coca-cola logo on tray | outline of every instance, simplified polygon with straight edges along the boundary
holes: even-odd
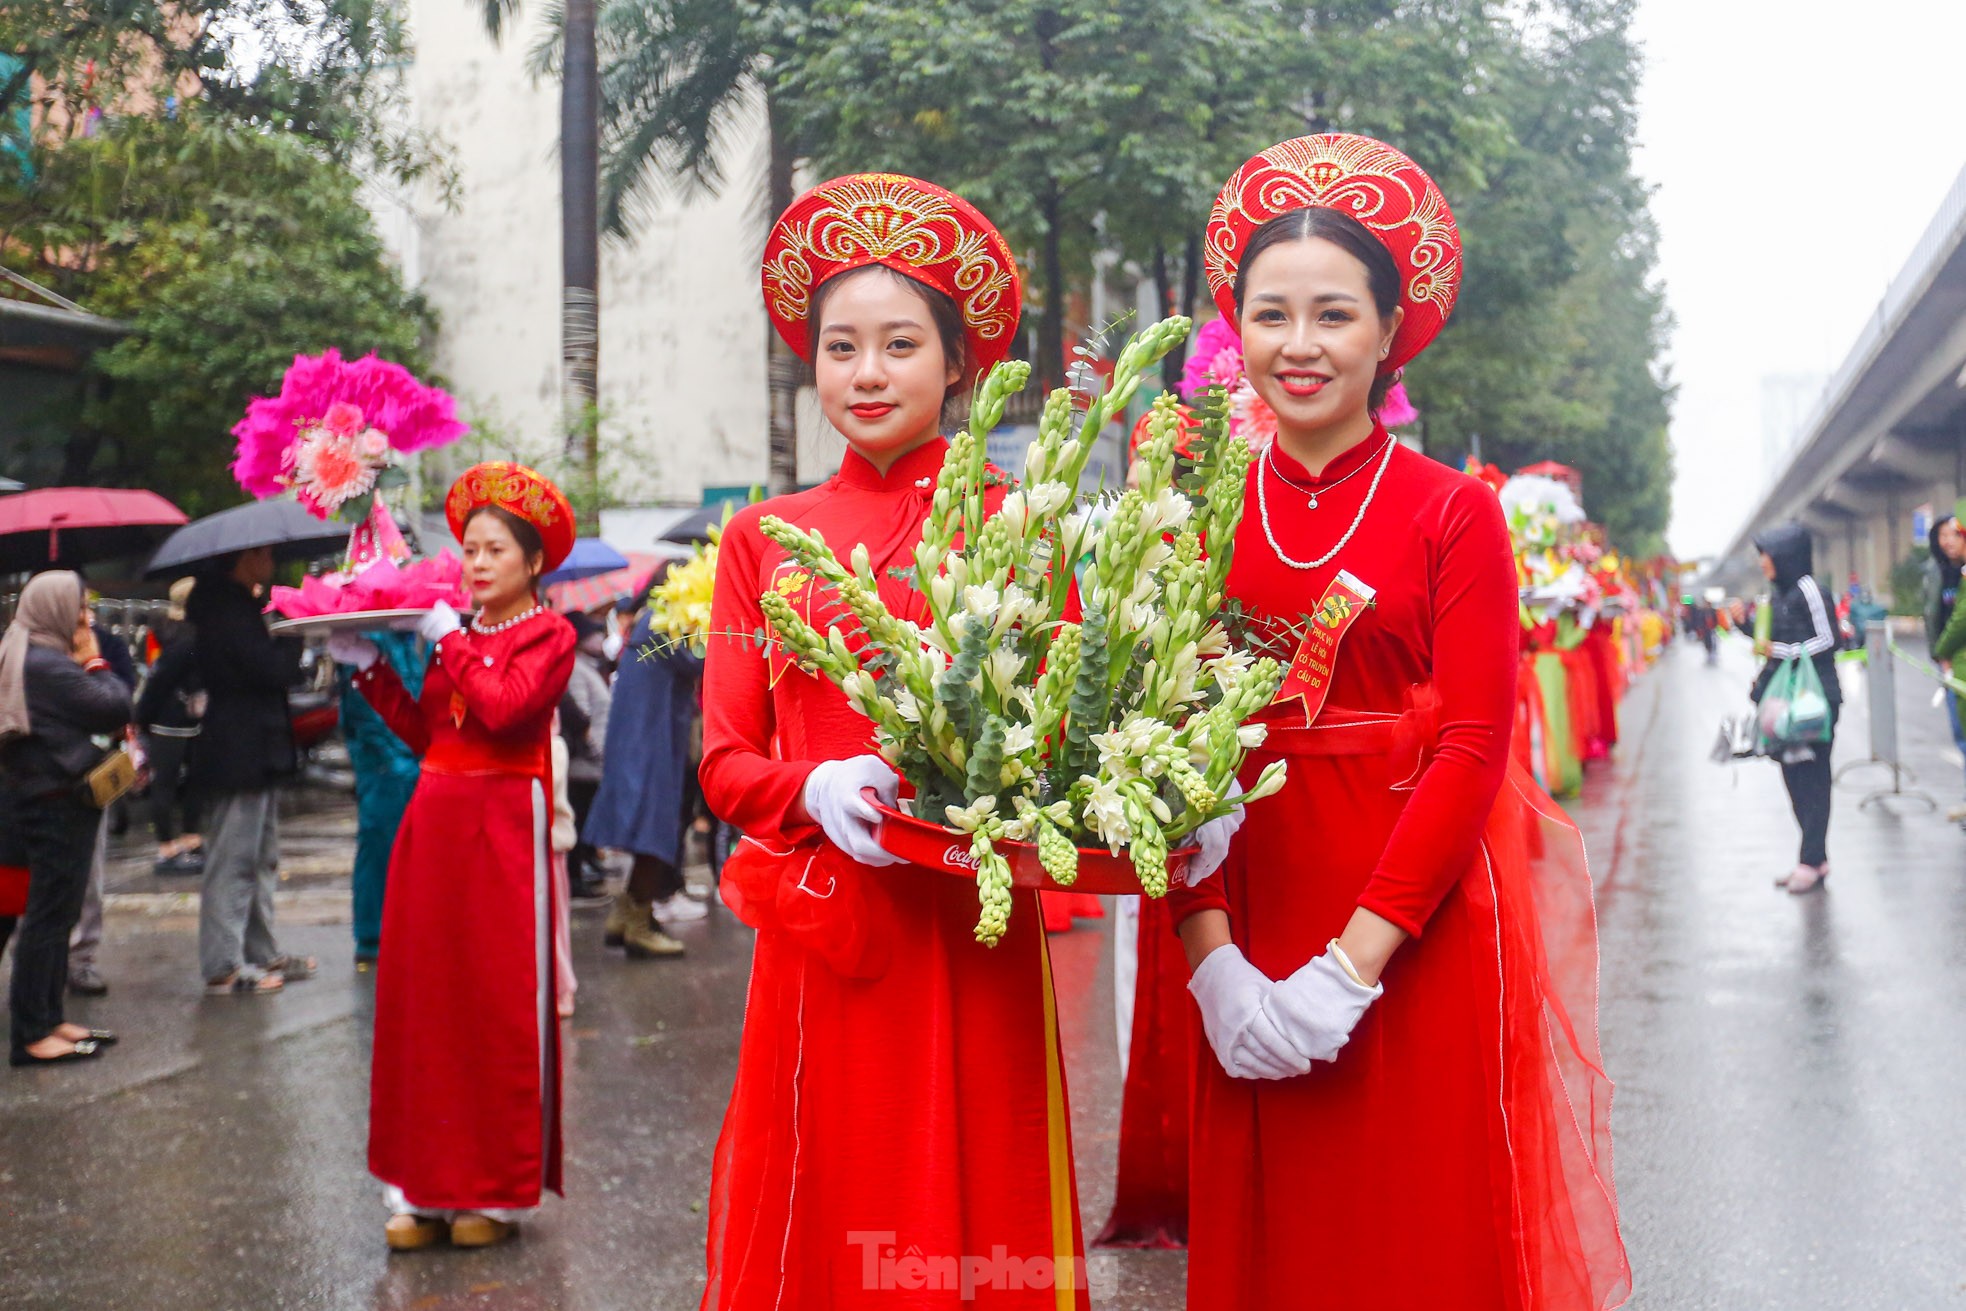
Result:
[[[943,853],[942,862],[947,868],[967,870],[973,874],[978,871],[979,862],[968,848],[950,844]]]

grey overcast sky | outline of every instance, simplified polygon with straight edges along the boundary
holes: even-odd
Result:
[[[1670,543],[1685,558],[1723,549],[1763,487],[1761,379],[1768,375],[1833,372],[1966,163],[1966,0],[1781,0],[1640,0],[1634,28],[1647,63],[1640,101],[1638,170],[1656,188],[1652,205],[1660,230],[1659,267],[1675,322],[1668,357],[1679,390],[1671,429],[1678,465]]]

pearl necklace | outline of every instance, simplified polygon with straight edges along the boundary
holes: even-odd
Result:
[[[544,606],[536,605],[508,619],[489,626],[483,625],[479,619],[474,618],[470,626],[472,632],[479,635],[491,635],[510,629],[543,612]]]
[[[1367,466],[1369,460],[1360,464],[1357,468],[1326,485],[1315,489],[1303,487],[1284,475],[1272,465],[1271,471],[1282,481],[1294,490],[1307,495],[1309,509],[1316,510],[1319,506],[1319,496],[1328,493],[1363,471]],[[1386,440],[1390,442],[1394,439],[1389,436]]]
[[[1259,471],[1258,486],[1259,517],[1268,543],[1278,558],[1289,567],[1300,570],[1317,569],[1331,562],[1350,541],[1361,525],[1367,511],[1375,496],[1398,443],[1389,438],[1366,494],[1350,526],[1336,544],[1323,556],[1308,562],[1294,559],[1284,552],[1272,530],[1267,503],[1267,481]],[[1288,485],[1288,481],[1275,469],[1272,457],[1275,446],[1275,439],[1265,449],[1262,463],[1267,471]]]

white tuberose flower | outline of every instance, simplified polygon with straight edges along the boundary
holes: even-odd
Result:
[[[1043,482],[1027,489],[1026,496],[1030,514],[1040,517],[1054,514],[1072,501],[1074,494],[1072,487],[1060,482]]]
[[[954,607],[956,590],[955,582],[947,574],[936,574],[929,579],[929,594],[935,613],[946,617]]]
[[[984,584],[964,587],[962,591],[963,606],[968,613],[979,618],[994,619],[1002,601],[1001,593],[993,586]]]
[[[1022,489],[1007,493],[996,512],[995,517],[1006,529],[1013,540],[1022,538],[1027,524],[1028,513],[1025,493]]]
[[[1085,804],[1084,813],[1088,824],[1106,840],[1111,848],[1116,849],[1132,840],[1132,832],[1126,817],[1125,803],[1116,785],[1103,778],[1096,782]]]
[[[1016,650],[1006,647],[1000,647],[990,653],[985,666],[985,673],[1000,698],[1005,697],[1014,680],[1018,677],[1023,665],[1023,658]]]
[[[948,805],[944,811],[950,826],[964,832],[973,832],[997,810],[998,799],[994,794],[980,798],[967,808]]]
[[[1178,528],[1187,522],[1192,512],[1192,504],[1186,496],[1170,487],[1162,487],[1143,511],[1141,529],[1142,533],[1157,534]]]

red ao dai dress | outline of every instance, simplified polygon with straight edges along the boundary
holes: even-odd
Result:
[[[1313,477],[1279,450],[1269,456],[1285,478],[1321,493],[1318,507],[1257,461],[1227,589],[1261,620],[1300,624],[1342,568],[1377,591],[1342,641],[1325,709],[1308,728],[1301,710],[1274,710],[1271,739],[1247,761],[1245,784],[1270,760],[1289,761],[1283,793],[1253,805],[1220,876],[1171,894],[1175,922],[1208,907],[1227,911],[1235,940],[1258,970],[1281,980],[1321,953],[1363,906],[1413,934],[1384,971],[1384,990],[1335,1061],[1283,1081],[1231,1080],[1205,1042],[1198,1043],[1189,1218],[1190,1311],[1369,1306],[1380,1311],[1571,1311],[1616,1305],[1629,1285],[1610,1186],[1609,1090],[1596,1061],[1594,924],[1580,841],[1559,810],[1510,764],[1519,628],[1512,546],[1496,496],[1484,483],[1399,447],[1356,534],[1331,562],[1310,570],[1287,566],[1264,532],[1257,483],[1263,478],[1276,543],[1295,560],[1312,562],[1336,545],[1369,493],[1387,438],[1381,430]]]
[[[560,1081],[548,833],[551,820],[550,734],[554,711],[571,675],[576,637],[568,621],[543,609],[495,632],[460,629],[437,645],[419,697],[412,699],[385,660],[358,675],[355,684],[397,735],[422,756],[421,773],[393,849],[377,973],[369,1161],[371,1171],[419,1212],[521,1210],[537,1205],[543,1188],[561,1191]]]
[[[723,899],[757,933],[738,1070],[714,1163],[704,1308],[1023,1308],[1062,1311],[1087,1307],[1068,1119],[1045,938],[1037,896],[1021,891],[1001,944],[987,949],[972,938],[978,910],[974,883],[911,866],[862,867],[792,815],[815,763],[870,752],[871,726],[833,686],[738,638],[764,627],[757,597],[775,587],[824,627],[828,603],[757,527],[764,512],[820,532],[842,559],[864,542],[889,609],[921,620],[926,601],[888,571],[909,565],[947,444],[939,440],[901,458],[884,476],[850,450],[838,475],[818,487],[738,513],[722,538],[704,689],[703,791],[712,808],[746,834],[723,871]],[[967,1257],[980,1273],[972,1291],[953,1273]]]

